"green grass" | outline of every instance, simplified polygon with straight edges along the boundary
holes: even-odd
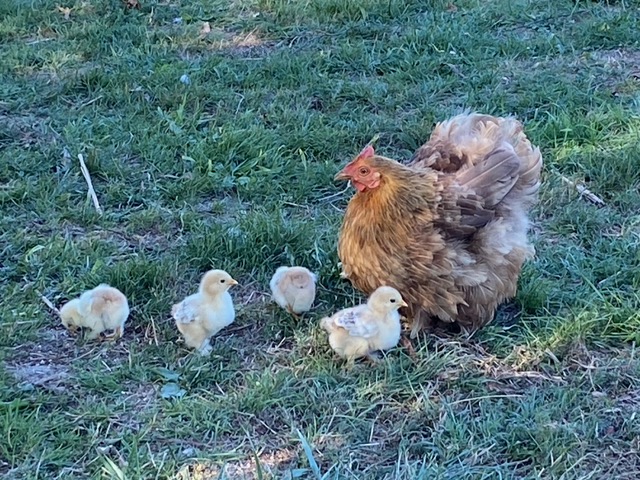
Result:
[[[639,479],[640,331],[640,9],[635,1],[542,1],[256,0],[172,2],[141,1],[141,8],[128,10],[120,0],[73,1],[15,0],[0,4],[0,385],[0,469],[3,478],[83,478],[574,479]],[[516,300],[474,338],[424,336],[417,345],[415,362],[398,348],[379,366],[346,371],[334,360],[316,319],[360,298],[337,274],[336,233],[349,195],[331,177],[378,132],[380,152],[402,160],[426,139],[435,122],[466,109],[521,118],[532,141],[542,148],[546,164],[540,202],[532,215],[537,258],[525,267]],[[193,290],[201,273],[212,266],[229,270],[243,285],[232,292],[238,308],[238,322],[216,338],[210,358],[198,358],[183,347],[168,314],[171,304]],[[89,344],[69,336],[40,299],[43,294],[57,305],[104,280],[127,294],[133,309],[124,339],[115,344]],[[278,265],[300,263],[320,273],[320,289],[314,312],[298,322],[268,302],[268,279]],[[88,198],[77,155],[85,157],[104,215],[98,215]],[[607,203],[601,209],[582,199],[561,177],[583,183]],[[57,6],[72,8],[68,20]],[[205,20],[212,31],[200,33]]]

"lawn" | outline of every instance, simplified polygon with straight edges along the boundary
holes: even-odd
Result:
[[[454,0],[204,0],[165,2],[150,0],[6,0],[0,4],[0,473],[6,479],[66,478],[166,479],[639,479],[640,475],[640,227],[640,9],[636,1]],[[435,123],[465,109],[518,117],[546,160],[539,203],[532,213],[532,236],[538,254],[524,269],[515,301],[501,308],[494,322],[472,337],[428,333],[415,342],[415,359],[398,347],[377,366],[361,364],[349,372],[333,356],[317,319],[363,298],[339,277],[336,240],[344,209],[352,191],[332,181],[336,171],[378,133],[378,151],[400,161],[426,140]],[[227,269],[242,285],[232,291],[238,314],[236,322],[215,338],[209,358],[192,354],[181,342],[169,314],[171,305],[196,289],[199,277],[210,267]],[[119,287],[133,306],[123,340],[93,344],[68,334],[40,296],[58,305],[103,281]],[[298,321],[269,301],[268,281],[278,265],[303,264],[320,275],[315,310]],[[85,159],[103,214],[90,201],[78,156]],[[598,206],[579,193],[576,185],[586,187],[605,203]]]

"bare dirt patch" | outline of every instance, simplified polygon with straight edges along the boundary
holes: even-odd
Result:
[[[257,469],[256,458],[259,461],[261,470],[267,475],[267,478],[292,478],[291,474],[291,470],[298,460],[298,453],[290,449],[284,449],[275,451],[257,454],[255,458],[250,457],[239,460],[233,460],[226,462],[222,467],[208,463],[193,463],[183,466],[177,473],[175,478],[179,480],[210,480],[221,478],[225,478],[231,480],[253,480],[256,476]]]
[[[206,39],[212,38],[209,48],[213,50],[219,50],[236,57],[258,57],[260,58],[265,57],[279,46],[278,42],[271,41],[261,38],[257,30],[246,32],[232,32],[215,28],[202,35]]]
[[[47,121],[46,119],[26,114],[14,115],[12,114],[6,115],[2,113],[2,106],[0,103],[0,149],[11,144],[27,149],[40,144],[51,141],[54,136],[48,132]]]
[[[58,393],[74,388],[74,365],[87,359],[100,358],[108,368],[122,363],[128,355],[126,347],[122,344],[102,345],[96,342],[85,345],[79,345],[82,341],[77,339],[66,331],[63,327],[49,327],[39,331],[36,339],[17,346],[13,348],[13,353],[5,363],[6,370],[11,373],[22,388],[26,389],[39,388]]]
[[[640,89],[640,50],[625,49],[587,51],[581,55],[565,55],[545,58],[509,59],[504,62],[500,70],[503,75],[503,82],[507,85],[524,74],[527,76],[550,71],[558,72],[564,79],[574,81],[579,77],[590,71],[597,75],[597,82],[602,86],[612,90],[613,95],[629,93]]]

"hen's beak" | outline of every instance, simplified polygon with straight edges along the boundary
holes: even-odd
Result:
[[[228,282],[231,286],[238,285],[238,282],[236,280],[232,279]]]
[[[334,180],[335,181],[345,181],[350,180],[351,177],[345,172],[345,169],[344,169],[339,172],[339,173],[335,175]]]

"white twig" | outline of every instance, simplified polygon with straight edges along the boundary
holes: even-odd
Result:
[[[92,183],[90,175],[85,163],[84,159],[82,154],[78,154],[78,158],[80,163],[81,170],[84,177],[88,186],[88,194],[91,198],[93,202],[94,206],[99,214],[104,213],[99,203],[94,189]]]
[[[579,194],[583,196],[589,201],[598,206],[604,206],[606,205],[605,201],[591,191],[583,185],[577,184],[571,180],[564,176],[561,176],[562,180],[569,185],[573,187],[577,190]]]
[[[321,198],[317,201],[318,203],[325,202],[329,201],[335,198],[340,196],[345,193],[349,190],[351,186],[351,182],[349,181],[344,189],[340,191],[325,197]]]
[[[71,164],[71,156],[66,146],[64,146],[63,148],[62,157],[63,155],[62,167],[64,170],[68,170]]]
[[[56,308],[50,300],[43,295],[40,295],[41,300],[54,312],[58,315],[60,315],[60,311]]]

